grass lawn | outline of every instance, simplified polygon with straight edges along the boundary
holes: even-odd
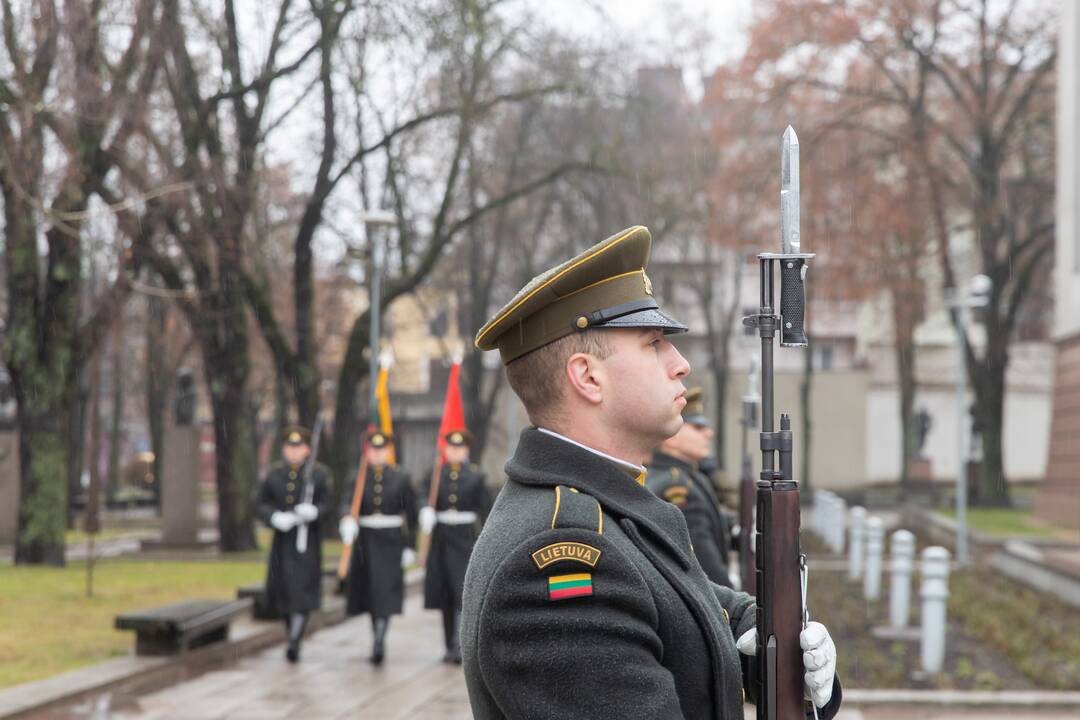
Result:
[[[122,612],[193,598],[234,598],[237,586],[259,581],[264,577],[265,564],[261,553],[249,553],[236,558],[195,561],[172,561],[137,559],[98,560],[94,569],[94,597],[85,597],[86,566],[81,561],[62,568],[0,566],[0,688],[46,677],[130,652],[134,641],[133,633],[113,629],[114,616]]]
[[[1024,509],[998,508],[969,508],[967,515],[969,527],[974,531],[998,536],[1021,537],[1053,537],[1059,532],[1056,528],[1033,519],[1031,511]],[[956,516],[955,511],[951,510],[938,510],[939,513],[954,520]]]

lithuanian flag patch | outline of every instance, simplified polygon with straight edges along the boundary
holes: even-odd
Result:
[[[591,596],[593,592],[593,587],[591,573],[569,574],[548,577],[549,600],[561,600],[576,597]]]

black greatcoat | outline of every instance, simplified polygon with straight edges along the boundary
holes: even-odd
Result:
[[[323,466],[317,463],[312,472],[313,493],[311,502],[319,508],[319,519],[308,525],[307,551],[301,555],[296,548],[297,527],[283,533],[275,529],[267,567],[266,586],[267,601],[270,609],[281,617],[300,612],[309,612],[319,609],[321,600],[322,550],[321,519],[333,510],[333,498],[330,490],[329,471]],[[304,500],[302,477],[303,467],[294,468],[282,463],[272,467],[258,487],[256,495],[256,511],[259,518],[270,528],[270,517],[275,512],[290,512]]]
[[[497,499],[473,552],[466,578],[462,625],[464,671],[473,714],[477,720],[595,718],[676,718],[728,720],[743,719],[743,665],[734,641],[755,623],[755,606],[750,596],[709,582],[693,554],[682,512],[639,485],[623,466],[533,428],[526,429],[506,470],[509,479]],[[833,701],[818,713],[823,720],[834,717],[842,695],[835,679]],[[556,598],[558,583],[576,585],[576,596]]]
[[[404,571],[400,564],[405,547],[416,548],[417,505],[415,492],[408,475],[396,465],[378,468],[369,466],[361,506],[361,517],[377,515],[404,516],[404,523],[401,527],[379,528],[361,527],[353,547],[346,587],[346,608],[348,616],[370,612],[375,617],[386,617],[402,613],[404,593]],[[351,501],[353,491],[351,487],[344,497]]]
[[[478,519],[476,524],[451,524],[437,523],[433,531],[425,571],[424,589],[425,609],[453,610],[461,608],[465,572],[477,535],[477,528],[482,525],[490,509],[491,499],[485,476],[476,464],[468,464],[463,466],[446,463],[442,467],[435,510],[439,512],[451,510],[476,512]],[[430,497],[430,471],[422,495],[425,501]]]
[[[706,574],[712,582],[729,587],[733,586],[728,571],[728,552],[731,546],[730,529],[710,480],[688,463],[658,451],[648,467],[646,486],[658,497],[680,508],[685,518],[694,553]]]

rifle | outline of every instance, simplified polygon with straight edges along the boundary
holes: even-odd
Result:
[[[442,455],[436,447],[436,461],[432,471],[428,501],[428,506],[434,510],[436,507],[443,464]],[[418,563],[420,567],[426,567],[427,558],[430,550],[431,538],[431,534],[422,531],[419,542]]]
[[[303,493],[301,502],[310,504],[313,502],[314,486],[312,476],[319,448],[321,432],[323,424],[323,418],[320,414],[316,420],[315,426],[312,434],[313,438],[310,453],[305,462],[305,466],[302,472]],[[309,530],[307,522],[300,524],[297,531],[296,548],[300,554],[305,554],[307,547]]]
[[[366,446],[362,450],[362,457],[354,484],[354,490],[350,508],[350,515],[355,519],[359,518],[362,500],[366,482],[366,473],[368,464]],[[348,574],[352,552],[352,543],[343,544],[342,552],[339,562],[337,573],[339,580],[343,581]]]
[[[800,514],[798,482],[794,479],[792,469],[793,439],[789,414],[780,414],[780,431],[774,431],[774,376],[773,343],[779,323],[781,347],[807,347],[808,343],[804,330],[805,292],[803,284],[809,260],[815,255],[801,252],[799,228],[799,143],[793,127],[788,126],[782,138],[780,209],[781,253],[759,253],[760,313],[744,318],[744,324],[758,329],[761,340],[762,381],[762,403],[760,444],[762,468],[757,487],[756,582],[758,644],[751,681],[757,685],[757,720],[790,720],[806,718],[802,654],[799,636],[806,623],[805,590],[806,561],[799,544]],[[779,316],[774,311],[774,265],[779,261],[781,281]]]

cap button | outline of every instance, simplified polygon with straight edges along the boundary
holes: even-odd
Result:
[[[579,329],[583,329],[587,328],[589,324],[588,319],[584,316],[580,316],[576,321],[576,325]]]

